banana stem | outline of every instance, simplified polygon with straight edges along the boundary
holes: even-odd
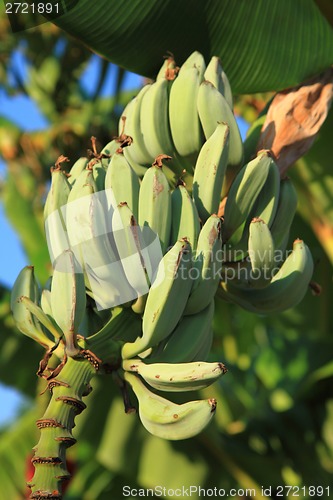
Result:
[[[52,394],[50,402],[42,418],[36,422],[41,432],[39,441],[35,448],[35,454],[32,460],[35,467],[35,473],[29,484],[31,491],[30,499],[40,499],[60,500],[62,496],[62,482],[70,477],[66,464],[66,449],[77,442],[72,434],[75,417],[87,407],[81,398],[89,394],[90,390],[89,382],[96,373],[96,369],[90,361],[84,358],[75,359],[69,358],[57,378],[53,378],[49,384]]]

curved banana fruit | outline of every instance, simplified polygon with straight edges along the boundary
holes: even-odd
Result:
[[[55,167],[51,169],[51,186],[45,202],[44,213],[44,217],[45,231],[47,243],[51,261],[52,262],[65,250],[69,248],[69,243],[67,234],[66,217],[66,207],[71,189],[71,185],[68,179],[70,178],[61,168],[59,162]],[[83,161],[80,167],[82,167]]]
[[[200,231],[200,224],[199,215],[195,204],[185,186],[186,185],[179,183],[171,194],[171,210],[172,214],[171,229],[171,237],[170,244],[173,245],[178,240],[185,238],[190,242],[193,252],[196,248],[197,242]]]
[[[222,67],[221,62],[219,57],[213,56],[207,66],[206,70],[204,74],[204,80],[208,81],[213,84],[216,89],[224,96],[232,111],[233,108],[233,98],[230,84],[228,79]]]
[[[157,390],[174,392],[191,391],[205,388],[214,383],[219,378],[227,372],[226,368],[221,362],[214,362],[210,363],[206,362],[174,363],[159,363],[147,364],[141,360],[137,359],[123,360],[122,366],[125,371],[133,372],[139,375],[152,387]]]
[[[106,172],[105,183],[105,190],[112,189],[115,206],[116,206],[123,202],[126,202],[129,208],[133,213],[136,220],[138,220],[138,205],[140,186],[139,178],[130,165],[123,154],[119,152],[115,152],[112,156]]]
[[[204,144],[201,149],[196,162],[194,173],[192,195],[198,210],[199,216],[204,223],[212,213],[218,213],[223,182],[226,169],[228,163],[229,145],[229,128],[227,124],[223,123],[218,123],[213,133]]]
[[[139,228],[132,212],[126,202],[119,204],[113,214],[112,221],[112,232],[116,247],[127,279],[130,285],[135,291],[138,297],[148,294],[149,289],[149,279],[147,274],[147,270],[141,246],[142,239]]]
[[[86,304],[86,295],[83,271],[74,254],[71,250],[67,250],[57,258],[54,264],[53,275],[51,287],[51,302],[52,316],[64,334],[66,345],[66,351],[69,356],[74,356],[79,352],[79,348],[77,344],[77,333],[85,312]]]
[[[212,215],[205,223],[200,233],[196,251],[196,256],[194,262],[194,266],[191,271],[193,285],[184,312],[185,315],[198,313],[207,307],[215,296],[221,276],[222,258],[222,242],[220,237],[221,229],[221,219],[216,215]]]
[[[150,87],[150,84],[146,84],[140,91],[137,96],[133,98],[125,108],[119,123],[119,135],[121,136],[126,135],[131,137],[134,142],[130,145],[123,149],[126,155],[130,156],[134,162],[140,165],[150,165],[154,158],[149,153],[146,148],[141,127],[141,107],[143,98]]]
[[[107,219],[107,203],[105,190],[97,193],[92,171],[88,169],[80,175],[73,187],[68,200],[66,215],[66,222],[69,240],[71,247],[84,272],[86,285],[92,292],[87,291],[94,299],[99,309],[105,309],[119,305],[135,299],[136,293],[128,283],[115,247],[110,236],[110,223]]]
[[[233,302],[250,311],[260,314],[274,313],[281,312],[297,305],[303,298],[308,288],[313,272],[313,262],[311,254],[306,244],[301,240],[298,239],[294,242],[292,251],[273,278],[268,286],[262,289],[258,289],[246,290],[235,287],[230,283],[222,282],[219,295],[229,301]]]
[[[274,260],[274,242],[268,225],[261,218],[255,218],[250,222],[248,247],[249,257],[251,265],[251,284],[256,288],[262,288],[268,285],[271,281],[273,277],[273,272],[276,271],[276,264]]]
[[[217,404],[215,399],[192,401],[179,405],[171,402],[153,393],[141,382],[137,376],[125,371],[124,378],[130,384],[139,402],[139,413],[140,419],[146,430],[155,436],[170,440],[177,440],[186,439],[198,434],[209,424],[215,412]]]
[[[241,226],[246,220],[251,212],[260,193],[268,177],[270,166],[273,162],[268,152],[263,151],[258,153],[257,157],[244,166],[237,175],[232,184],[229,191],[225,206],[224,215],[224,221],[222,231],[223,242],[226,243],[230,238]]]
[[[202,55],[197,52],[195,52],[185,61],[171,87],[169,101],[169,117],[172,137],[176,150],[180,155],[185,157],[198,154],[203,143],[203,137],[200,123],[196,107],[196,102],[201,81],[202,82],[205,65]]]
[[[214,133],[217,123],[222,122],[227,123],[230,129],[230,139],[228,165],[233,167],[237,167],[241,165],[243,160],[243,146],[239,128],[232,110],[224,96],[218,91],[212,83],[204,80],[200,86],[197,97],[197,107],[200,120],[206,139],[207,139]]]
[[[278,204],[275,217],[270,228],[274,242],[275,248],[278,250],[284,251],[287,243],[292,222],[296,212],[297,206],[297,194],[292,182],[289,178],[281,179]]]
[[[26,266],[21,271],[15,281],[11,294],[11,302],[10,300],[11,309],[16,326],[23,334],[33,339],[44,347],[48,349],[52,347],[54,343],[45,333],[39,321],[26,307],[21,297],[27,297],[34,303],[37,305],[39,300],[39,291],[37,283],[35,279],[33,266]]]
[[[138,221],[140,226],[149,226],[159,237],[163,253],[165,252],[169,244],[171,228],[171,198],[169,185],[166,177],[163,171],[163,167],[155,163],[146,172],[142,180],[139,195],[139,212]]]
[[[149,291],[143,317],[143,335],[132,344],[128,343],[123,346],[122,353],[123,359],[133,358],[150,347],[156,346],[160,342],[166,338],[174,329],[182,316],[189,295],[192,284],[189,275],[191,264],[191,248],[189,243],[185,240],[178,242],[165,254],[158,267],[156,276]]]
[[[212,335],[211,336],[214,313],[214,300],[212,300],[208,306],[198,313],[186,316],[181,319],[179,323],[167,339],[162,349],[157,348],[157,353],[150,356],[147,362],[158,363],[186,363],[191,362],[197,359],[201,360],[205,360],[205,358],[200,357],[200,353],[211,347]]]
[[[80,157],[73,165],[70,170],[68,175],[68,179],[67,179],[70,185],[73,186],[76,181],[76,180],[81,173],[86,167],[88,163],[88,159],[85,157]]]

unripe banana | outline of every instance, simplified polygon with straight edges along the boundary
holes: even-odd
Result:
[[[200,222],[198,212],[195,204],[185,186],[185,184],[179,183],[171,194],[172,217],[171,228],[171,237],[170,244],[173,245],[178,240],[185,238],[189,241],[192,247],[193,251],[196,249],[197,242],[200,230]]]
[[[220,201],[222,187],[225,173],[228,162],[229,146],[229,128],[227,124],[223,123],[218,123],[212,135],[207,140],[202,147],[198,156],[194,172],[192,193],[200,218],[204,223],[210,215],[218,212]]]
[[[179,155],[186,157],[192,155],[197,155],[203,142],[203,137],[199,118],[197,113],[196,104],[200,83],[202,82],[205,65],[202,55],[196,52],[187,59],[180,69],[179,73],[172,85],[170,93],[169,104],[169,115],[171,131],[173,142]]]
[[[69,183],[67,174],[61,169],[59,159],[55,168],[51,168],[51,186],[45,202],[44,213],[44,218],[46,238],[51,261],[52,262],[65,250],[69,248],[69,243],[67,233],[66,220],[66,207],[71,188],[71,184]]]
[[[57,258],[54,264],[54,268],[51,289],[51,306],[53,318],[64,333],[66,344],[66,353],[70,356],[75,356],[79,350],[76,337],[78,332],[78,328],[83,318],[86,305],[86,295],[84,279],[82,269],[71,250],[67,250]]]
[[[258,289],[246,290],[235,287],[230,283],[221,282],[220,296],[227,300],[233,302],[250,311],[260,314],[274,313],[281,312],[297,305],[303,298],[308,288],[313,272],[313,262],[311,254],[306,244],[302,240],[296,239],[293,245],[293,251],[289,255],[279,270],[274,276],[270,284],[263,289]]]
[[[157,390],[164,391],[177,392],[199,390],[207,387],[215,382],[227,371],[225,367],[222,363],[214,362],[210,363],[206,362],[174,363],[159,363],[147,364],[141,360],[137,359],[124,360],[122,366],[125,371],[137,373],[152,387]]]
[[[209,424],[215,412],[217,403],[215,399],[192,401],[179,405],[171,402],[153,393],[141,382],[137,376],[127,372],[124,373],[125,379],[131,386],[139,402],[139,415],[142,423],[147,430],[155,436],[170,440],[177,440],[186,439],[198,434]]]
[[[141,127],[141,106],[144,95],[150,87],[150,84],[146,84],[125,108],[119,123],[119,136],[126,135],[131,137],[133,141],[131,145],[125,148],[126,154],[130,156],[135,163],[142,165],[149,165],[154,158],[150,155],[146,148]]]
[[[70,170],[68,176],[68,181],[71,186],[73,186],[76,181],[76,180],[81,173],[86,167],[88,163],[88,159],[85,157],[80,157],[73,165]]]
[[[120,139],[114,139],[105,145],[101,151],[101,155],[105,155],[110,157],[111,158],[121,147],[121,141],[118,140]],[[102,164],[107,163],[107,164],[110,162],[105,162]]]
[[[142,180],[139,196],[139,215],[138,220],[140,226],[148,226],[157,234],[160,240],[163,254],[169,246],[171,227],[171,198],[169,185],[166,177],[163,171],[163,167],[155,162],[146,172]]]
[[[200,120],[206,139],[207,139],[214,133],[217,123],[222,122],[227,123],[230,129],[230,139],[229,150],[228,165],[232,167],[237,167],[242,164],[243,158],[243,145],[239,129],[235,118],[233,112],[224,96],[215,88],[213,84],[207,81],[203,81],[200,86],[197,98],[197,107]]]
[[[250,222],[248,248],[252,272],[251,275],[251,285],[256,288],[262,288],[268,285],[273,277],[273,273],[276,268],[276,264],[274,260],[274,242],[268,225],[261,218],[255,218]]]
[[[120,259],[127,279],[130,285],[135,291],[138,297],[148,294],[150,282],[148,278],[146,266],[142,250],[142,239],[140,227],[138,226],[133,214],[126,203],[120,203],[114,212],[112,219],[112,228],[114,240],[117,248],[118,254]]]
[[[216,89],[224,96],[229,105],[232,111],[233,107],[233,99],[230,84],[228,79],[222,67],[221,62],[219,57],[213,56],[207,66],[206,70],[204,74],[204,80],[208,81],[213,84]]]
[[[123,202],[126,202],[129,208],[133,213],[136,220],[138,220],[138,205],[140,185],[138,177],[122,153],[118,152],[113,154],[106,173],[105,184],[105,189],[107,190],[111,188],[116,206]]]
[[[198,313],[186,316],[182,318],[177,326],[167,339],[163,349],[157,349],[157,353],[152,355],[147,362],[160,363],[186,363],[194,361],[195,359],[204,360],[204,358],[197,357],[206,345],[210,351],[212,338],[211,334],[212,328],[212,323],[214,315],[214,300],[212,300],[208,306]]]
[[[22,301],[22,297],[28,297],[33,303],[37,304],[39,300],[39,292],[37,283],[34,274],[34,268],[31,266],[26,266],[20,272],[14,284],[11,295],[11,308],[16,326],[23,334],[33,339],[47,349],[52,347],[53,342],[45,333],[39,321],[26,307]]]
[[[146,350],[147,348],[155,346],[169,335],[174,330],[182,315],[189,295],[192,284],[189,275],[189,271],[191,267],[191,249],[190,245],[186,240],[176,242],[176,243],[165,255],[159,264],[156,276],[149,291],[143,317],[143,335],[131,344],[125,344],[122,351],[122,355],[123,359],[131,358]]]
[[[221,252],[222,248],[222,243],[220,235],[221,231],[221,219],[216,215],[212,215],[206,222],[201,230],[198,241],[194,266],[191,271],[193,285],[190,294],[188,301],[185,308],[184,314],[194,314],[200,312],[210,304],[216,293],[221,276],[222,258]]]
[[[96,302],[99,309],[106,309],[133,300],[136,296],[135,292],[128,283],[115,248],[112,244],[110,232],[110,221],[108,221],[106,194],[104,191],[97,193],[91,169],[86,169],[77,180],[68,199],[66,219],[69,241],[77,259],[80,263],[85,275],[86,286],[93,292],[88,292]]]
[[[142,319],[129,308],[117,308],[112,309],[112,315],[108,322],[94,334],[87,336],[86,343],[87,341],[87,346],[96,340],[100,337],[105,337],[106,335],[113,340],[125,342],[132,342],[141,334],[142,328]]]
[[[224,211],[224,221],[222,231],[223,243],[227,242],[231,236],[235,233],[246,220],[250,213],[267,179],[270,169],[270,165],[274,162],[266,151],[259,152],[257,157],[244,166],[237,175],[233,182],[229,191]]]
[[[276,249],[284,251],[288,238],[293,219],[295,215],[297,207],[297,194],[292,182],[289,178],[281,179],[278,204],[275,217],[270,228]]]

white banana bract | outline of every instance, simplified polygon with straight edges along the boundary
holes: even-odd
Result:
[[[147,364],[143,361],[138,359],[132,359],[130,360],[124,360],[122,366],[124,370],[137,373],[147,383],[156,390],[173,392],[192,391],[205,388],[217,381],[227,371],[224,365],[218,362],[212,363],[205,362],[173,363],[157,363]]]
[[[213,133],[204,144],[201,149],[196,162],[193,180],[193,187],[192,194],[201,219],[204,223],[210,215],[218,212],[220,201],[222,188],[224,177],[228,162],[229,146],[229,128],[227,124],[223,123],[218,123]]]
[[[201,432],[210,422],[215,412],[217,404],[215,399],[192,401],[179,405],[171,402],[153,393],[141,382],[137,376],[125,371],[124,378],[130,384],[139,402],[139,414],[141,422],[148,431],[155,436],[170,440],[180,440],[189,438]]]
[[[191,249],[190,244],[185,240],[177,242],[165,255],[161,261],[155,278],[149,291],[143,316],[143,323],[142,327],[143,331],[142,337],[138,338],[134,343],[125,344],[122,350],[122,355],[124,359],[132,358],[149,348],[155,346],[169,335],[173,330],[179,321],[183,313],[190,291],[192,285],[189,274],[191,266]]]

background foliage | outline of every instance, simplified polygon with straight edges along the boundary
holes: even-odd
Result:
[[[301,236],[310,247],[315,261],[314,280],[322,285],[322,294],[314,297],[310,292],[299,306],[282,314],[262,318],[217,299],[217,311],[214,322],[215,337],[212,358],[220,358],[230,368],[227,376],[205,393],[218,399],[218,410],[214,423],[198,437],[182,442],[167,442],[148,435],[134,416],[125,416],[119,396],[104,377],[95,380],[88,408],[77,421],[78,444],[70,450],[69,456],[77,471],[66,492],[66,500],[100,500],[121,497],[123,484],[138,488],[160,485],[170,488],[193,485],[223,488],[256,488],[259,499],[262,485],[275,487],[279,485],[320,485],[333,487],[333,368],[332,311],[333,217],[333,178],[331,156],[331,136],[333,115],[331,111],[312,149],[289,171],[299,193],[299,210],[291,232],[291,240]],[[200,50],[207,56],[219,54],[236,93],[236,112],[253,122],[272,94],[248,94],[261,91],[274,91],[296,84],[326,68],[333,60],[332,11],[328,2],[311,0],[238,2],[212,0],[205,2],[167,0],[162,5],[156,0],[115,2],[106,0],[94,3],[81,0],[79,13],[74,9],[56,22],[77,38],[73,39],[50,22],[13,35],[4,12],[0,18],[0,88],[10,95],[25,94],[37,104],[48,124],[47,128],[28,134],[0,114],[0,152],[8,167],[1,185],[1,197],[8,219],[17,232],[23,247],[41,282],[45,282],[50,270],[42,223],[43,203],[49,180],[49,169],[60,153],[69,156],[73,162],[90,147],[90,137],[95,134],[101,147],[117,134],[117,121],[123,105],[131,97],[121,89],[126,70],[111,66],[117,76],[112,98],[102,96],[102,89],[111,63],[102,58],[98,68],[94,93],[86,94],[80,78],[92,55],[82,42],[127,69],[152,77],[167,50],[173,51],[179,65],[192,50]],[[9,308],[9,290],[0,286],[0,365],[1,381],[17,389],[36,402],[14,422],[0,431],[0,499],[22,500],[25,494],[24,476],[30,451],[37,439],[33,422],[47,403],[48,395],[38,396],[44,388],[39,385],[35,373],[41,353],[38,346],[15,331]],[[28,63],[28,74],[23,80],[12,62],[15,50],[22,51]]]

